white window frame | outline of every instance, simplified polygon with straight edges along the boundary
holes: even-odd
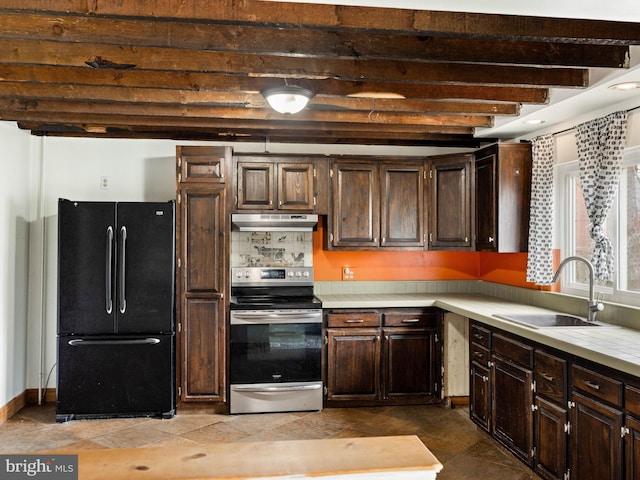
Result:
[[[627,199],[621,199],[617,195],[607,219],[609,237],[613,245],[616,260],[614,281],[612,286],[595,285],[595,292],[604,294],[607,301],[618,303],[640,306],[640,292],[630,292],[624,289],[621,280],[626,272],[626,265],[619,262],[619,258],[626,258],[626,242],[621,241],[626,230],[626,215],[619,215],[627,206],[619,204]],[[579,182],[579,173],[578,160],[565,163],[556,166],[556,178],[558,179],[556,191],[556,200],[558,207],[558,230],[561,259],[574,254],[575,237],[573,229],[575,197],[571,181]],[[561,280],[562,284],[561,291],[568,294],[588,297],[588,284],[577,282],[575,278],[575,263],[570,263],[564,269]],[[627,168],[633,165],[640,164],[640,146],[625,149],[623,168]],[[625,187],[626,178],[620,177],[620,186]]]

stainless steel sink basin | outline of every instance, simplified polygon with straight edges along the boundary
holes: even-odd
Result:
[[[586,321],[584,318],[566,314],[508,314],[504,315],[494,315],[498,318],[527,325],[536,328],[561,327],[589,327],[600,326],[600,324]]]

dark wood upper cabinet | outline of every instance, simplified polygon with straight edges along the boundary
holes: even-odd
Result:
[[[332,182],[332,204],[327,243],[328,248],[370,249],[389,248],[400,249],[404,248],[419,249],[424,248],[424,161],[386,161],[381,163],[373,161],[341,161],[334,161],[331,172]]]
[[[379,247],[380,223],[379,178],[377,163],[349,163],[337,162],[333,165],[332,174],[332,185],[333,205],[329,235],[329,247]]]
[[[226,171],[231,155],[231,149],[223,147],[193,146],[179,146],[177,149],[177,183],[224,183]]]
[[[454,154],[430,158],[429,176],[430,180],[429,223],[429,248],[434,250],[443,249],[470,249],[473,245],[472,230],[473,198],[471,194],[472,188],[474,154]]]
[[[380,246],[385,247],[422,247],[424,243],[424,168],[423,164],[415,165],[390,165],[382,164],[380,168],[381,232]]]
[[[476,249],[480,251],[509,252],[526,252],[528,243],[528,230],[531,187],[531,145],[527,143],[498,143],[477,151],[475,166],[475,239]]]
[[[245,211],[299,211],[310,212],[315,211],[317,199],[316,194],[316,160],[311,158],[279,157],[240,156],[235,158],[235,196],[234,209]]]

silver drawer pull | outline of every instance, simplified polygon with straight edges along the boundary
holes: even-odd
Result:
[[[350,319],[346,320],[346,323],[362,323],[365,321],[362,319]]]
[[[596,384],[588,380],[585,380],[584,383],[589,387],[593,389],[598,390],[600,389],[600,385],[598,384]]]
[[[480,352],[475,351],[474,354],[475,356],[479,358],[483,358],[484,356],[484,354]]]
[[[540,373],[541,377],[547,381],[551,382],[552,380],[553,382],[554,378],[553,376],[550,376],[544,373]]]
[[[420,319],[418,318],[414,319],[404,319],[403,318],[402,323],[416,323],[420,322]]]

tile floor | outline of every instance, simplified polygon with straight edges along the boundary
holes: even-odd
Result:
[[[0,426],[0,453],[28,452],[57,449],[71,452],[84,449],[203,444],[218,442],[249,442],[253,441],[399,435],[416,434],[436,456],[444,466],[437,480],[464,479],[522,480],[539,478],[468,420],[468,408],[448,408],[441,406],[421,406],[358,408],[333,408],[318,412],[247,415],[179,414],[169,420],[143,418],[73,421],[61,424],[55,423],[55,411],[53,403],[42,406],[25,408]]]

